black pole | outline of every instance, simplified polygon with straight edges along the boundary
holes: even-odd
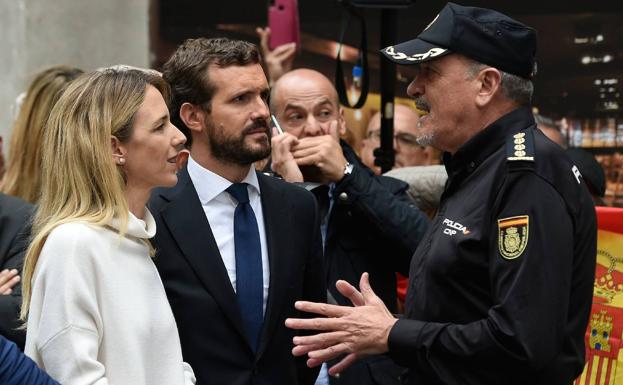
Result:
[[[393,147],[393,125],[396,69],[395,64],[386,59],[379,52],[380,58],[380,78],[381,104],[380,108],[381,114],[381,148],[374,150],[375,160],[375,164],[381,167],[381,171],[384,173],[392,169],[394,164],[395,155]],[[380,36],[381,44],[381,48],[394,44],[397,36],[397,23],[396,10],[390,9],[381,9],[381,31]]]

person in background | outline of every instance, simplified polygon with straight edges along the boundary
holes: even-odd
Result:
[[[82,73],[82,69],[63,65],[48,68],[38,73],[29,85],[25,98],[22,102],[12,131],[5,174],[0,181],[0,192],[18,197],[30,203],[37,203],[40,194],[42,162],[40,151],[48,117],[54,105],[68,84]]]
[[[394,109],[394,145],[395,157],[394,168],[414,166],[422,166],[439,164],[439,152],[429,146],[425,147],[418,144],[416,140],[416,127],[419,117],[413,108],[400,104],[395,104]],[[362,141],[362,145],[360,151],[362,162],[371,169],[379,176],[381,172],[380,167],[374,164],[375,157],[374,150],[380,147],[381,129],[381,114],[378,112],[373,115],[368,124],[366,138]]]
[[[349,305],[348,299],[335,289],[335,282],[341,278],[355,284],[362,273],[369,270],[375,288],[388,308],[397,312],[396,272],[407,274],[410,259],[428,227],[428,219],[406,195],[407,184],[395,179],[376,175],[362,163],[351,147],[338,137],[347,130],[335,88],[329,80],[319,72],[308,69],[297,69],[284,74],[273,87],[271,95],[271,110],[285,132],[272,138],[272,170],[289,182],[303,184],[312,189],[318,201],[322,220],[322,231],[327,269],[326,277],[330,296],[336,304]],[[373,357],[342,373],[339,379],[331,378],[331,384],[374,384],[378,377],[385,377],[383,384],[396,384],[401,370],[385,357]]]
[[[195,383],[193,371],[183,360],[176,323],[151,255],[153,250],[149,241],[156,233],[154,218],[145,206],[153,187],[176,185],[176,159],[187,139],[170,121],[166,101],[170,93],[168,85],[161,77],[147,71],[106,69],[83,75],[71,83],[51,111],[42,144],[42,176],[41,195],[33,224],[33,237],[24,262],[21,319],[27,322],[26,352],[39,366],[64,385],[103,384],[164,385],[189,385]]]
[[[20,273],[30,233],[30,224],[34,208],[33,205],[18,198],[0,193],[0,334],[15,343],[22,350],[24,349],[25,331],[20,328],[19,315],[22,298],[21,293]]]
[[[30,358],[23,354],[15,344],[11,341],[0,335],[0,383],[4,385],[61,385],[50,377],[33,362]]]
[[[538,128],[552,141],[560,146],[565,150],[568,146],[567,140],[564,135],[556,125],[552,119],[539,114],[535,112],[534,118]]]
[[[382,353],[408,369],[404,384],[490,385],[498,384],[571,385],[581,372],[585,361],[585,334],[592,303],[596,253],[596,217],[591,198],[578,171],[560,147],[545,137],[536,127],[530,106],[536,67],[536,31],[497,11],[448,3],[417,38],[385,48],[382,53],[394,63],[417,66],[417,73],[407,90],[419,109],[429,112],[418,120],[418,143],[443,150],[448,177],[438,213],[413,257],[404,318],[397,319],[373,292],[367,274],[362,274],[358,289],[343,280],[337,283],[339,290],[353,302],[354,307],[298,302],[296,308],[320,315],[314,319],[287,319],[288,327],[319,330],[317,335],[295,337],[293,355],[308,355],[310,367],[346,354],[329,372],[339,373],[359,358]]]
[[[253,163],[271,154],[268,103],[269,89],[258,48],[249,42],[224,38],[186,40],[163,66],[163,76],[171,85],[173,93],[171,112],[174,120],[188,137],[190,155],[175,187],[155,190],[149,203],[159,227],[154,241],[157,251],[155,260],[179,326],[184,356],[196,370],[198,382],[203,385],[290,384],[312,385],[319,369],[307,367],[304,359],[291,356],[293,332],[284,326],[285,318],[299,314],[293,307],[296,300],[327,301],[318,214],[313,196],[303,189],[254,171]]]
[[[278,79],[284,74],[288,72],[292,69],[293,64],[297,51],[297,46],[294,42],[278,46],[271,50],[269,46],[271,31],[269,27],[263,28],[259,27],[255,29],[260,41],[260,49],[265,65],[269,83],[272,87]]]
[[[565,151],[566,154],[577,167],[593,199],[594,204],[597,206],[607,206],[603,199],[606,192],[606,179],[604,171],[600,163],[595,158],[593,154],[582,148],[567,148]]]

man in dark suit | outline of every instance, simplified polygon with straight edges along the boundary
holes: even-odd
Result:
[[[181,170],[177,187],[155,191],[149,204],[157,223],[155,262],[160,273],[179,328],[184,358],[195,370],[198,385],[222,384],[235,385],[259,384],[274,385],[313,384],[319,370],[307,367],[304,359],[293,358],[291,352],[293,335],[283,324],[294,312],[294,301],[302,299],[326,300],[319,220],[314,197],[303,189],[254,171],[253,162],[270,155],[270,131],[268,127],[268,84],[260,63],[260,56],[256,46],[243,41],[201,38],[184,42],[164,66],[163,76],[172,86],[171,120],[187,135],[190,154],[187,166]]]
[[[0,193],[0,334],[14,342],[23,350],[25,339],[25,334],[23,330],[16,330],[21,325],[18,319],[21,303],[21,288],[19,272],[22,268],[24,256],[30,231],[30,222],[34,206],[18,198]]]
[[[350,301],[338,292],[335,285],[339,278],[356,285],[362,273],[369,272],[372,285],[389,310],[397,314],[396,272],[407,275],[410,260],[428,227],[428,218],[406,194],[407,184],[396,179],[376,175],[364,165],[349,145],[338,137],[346,133],[346,125],[335,88],[325,75],[310,69],[298,69],[281,76],[274,86],[271,95],[271,110],[286,133],[272,137],[272,169],[289,182],[319,182],[321,186],[313,189],[323,213],[324,251],[327,269],[327,286],[336,303],[350,306]],[[386,357],[376,356],[361,361],[342,373],[339,379],[333,377],[329,383],[336,385],[394,385],[399,383],[399,376],[403,370]]]

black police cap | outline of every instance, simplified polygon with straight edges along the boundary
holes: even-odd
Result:
[[[399,64],[416,64],[432,60],[450,53],[459,53],[476,61],[527,79],[533,78],[536,73],[536,31],[529,27],[499,12],[487,9],[474,7],[467,7],[452,3],[448,3],[436,17],[415,39],[385,48],[381,51],[388,59]]]

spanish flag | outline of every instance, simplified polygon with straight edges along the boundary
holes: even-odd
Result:
[[[586,336],[586,362],[583,372],[574,384],[579,385],[623,385],[623,351],[621,347],[621,340],[623,336],[623,208],[597,207],[598,236],[597,245],[597,261],[594,287],[593,304]]]

